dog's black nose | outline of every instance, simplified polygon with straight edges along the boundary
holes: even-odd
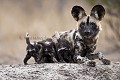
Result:
[[[91,33],[89,32],[85,32],[84,31],[85,35],[89,35]]]
[[[89,35],[90,34],[90,30],[86,30],[84,31],[85,35]]]

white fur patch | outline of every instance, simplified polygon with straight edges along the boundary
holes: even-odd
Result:
[[[26,51],[32,52],[30,51],[35,51],[35,49],[30,49]]]
[[[36,44],[34,42],[30,42],[31,46],[32,45]]]
[[[82,17],[83,13],[80,13],[79,16],[80,20]]]
[[[99,59],[104,59],[103,53],[99,52],[97,53],[99,57]]]
[[[26,33],[26,38],[29,38],[29,33]]]
[[[55,32],[56,34],[57,39],[61,38],[60,37],[60,36],[59,32]]]
[[[82,60],[82,58],[79,54],[79,56],[77,56],[77,60]]]
[[[97,11],[95,11],[95,16],[98,20],[99,17]]]
[[[57,50],[59,51],[64,50],[66,48],[64,47],[59,49]]]
[[[49,45],[50,45],[51,42],[46,41],[45,43]]]

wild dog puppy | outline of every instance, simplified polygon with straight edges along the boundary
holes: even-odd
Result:
[[[77,45],[80,47],[76,50],[80,50],[77,53],[77,57],[74,58],[78,59],[83,58],[85,57],[90,60],[98,59],[102,61],[104,63],[102,64],[109,65],[110,63],[110,61],[104,58],[102,53],[97,53],[93,54],[93,52],[94,52],[96,48],[96,44],[98,39],[99,33],[102,29],[101,30],[101,26],[100,22],[103,18],[105,14],[105,10],[103,6],[101,5],[95,5],[92,9],[90,15],[86,15],[85,11],[82,7],[78,6],[74,6],[71,11],[71,13],[73,17],[77,22],[77,29],[63,32],[56,32],[58,33],[54,35],[53,38],[54,41],[57,42],[57,39],[65,39],[69,41],[69,42],[73,44],[72,45],[73,47],[77,46],[74,44],[78,44]],[[76,42],[77,39],[75,38],[79,38],[77,42],[77,43]],[[96,63],[94,62],[90,62],[91,63]],[[76,56],[76,52],[75,50],[75,54]],[[89,61],[88,63],[89,65]]]
[[[39,52],[40,52],[42,46],[39,44],[38,45],[35,41],[34,43],[30,42],[29,35],[30,34],[26,33],[26,38],[27,48],[26,49],[27,53],[25,58],[24,59],[24,64],[27,65],[28,63],[27,62],[32,56],[34,59],[36,64],[37,63],[38,63]]]
[[[53,39],[48,38],[48,39],[41,41],[40,41],[36,43],[42,45],[41,51],[39,55],[39,58],[38,63],[53,63],[58,62],[56,56],[57,58],[56,53],[55,43],[51,40]]]
[[[56,42],[56,44],[57,54],[59,58],[59,62],[65,63],[63,62],[72,63],[73,61],[73,54],[74,56],[73,51],[72,45],[73,44],[69,43],[70,42],[65,39],[59,39],[57,44]]]

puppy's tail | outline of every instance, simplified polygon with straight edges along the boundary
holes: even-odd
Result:
[[[26,42],[29,46],[30,44],[29,34],[27,32],[25,38],[26,36]]]

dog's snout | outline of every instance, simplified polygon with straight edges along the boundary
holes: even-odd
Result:
[[[86,30],[83,32],[87,35],[91,34],[90,33],[90,30]]]
[[[89,32],[85,32],[86,35],[89,35],[91,33]]]

